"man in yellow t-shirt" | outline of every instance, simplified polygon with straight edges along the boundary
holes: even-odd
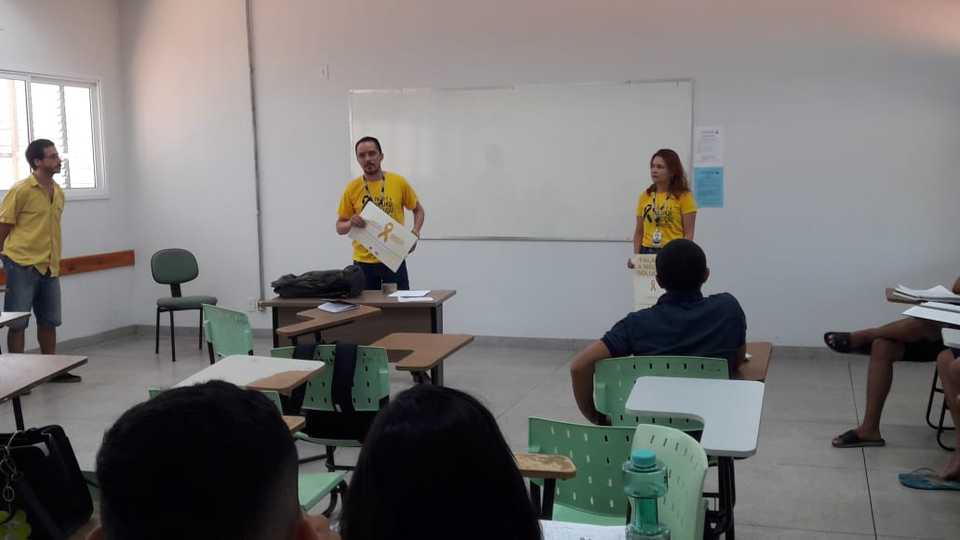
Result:
[[[42,354],[56,354],[56,329],[61,323],[61,296],[59,280],[61,251],[61,218],[65,201],[64,193],[53,177],[61,171],[61,160],[53,141],[38,139],[28,145],[25,155],[33,174],[9,188],[0,206],[0,252],[7,281],[4,303],[4,311],[28,312],[32,310],[37,318],[38,340]],[[13,353],[23,353],[25,346],[25,330],[29,321],[24,320],[9,325],[8,350]],[[80,382],[80,377],[65,373],[53,379],[52,382]]]
[[[354,227],[364,228],[365,222],[359,215],[367,201],[375,204],[399,223],[404,225],[405,209],[413,211],[414,217],[413,233],[419,238],[426,213],[415,192],[403,176],[381,170],[383,155],[379,141],[372,137],[363,137],[355,145],[356,158],[363,171],[363,175],[350,181],[344,191],[339,204],[336,228],[338,234],[345,235]],[[353,262],[363,270],[366,280],[365,288],[369,290],[380,289],[383,283],[396,283],[399,290],[409,290],[409,280],[405,261],[395,273],[357,242],[353,241]]]

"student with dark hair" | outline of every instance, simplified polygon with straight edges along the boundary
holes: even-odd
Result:
[[[424,385],[418,385],[397,395],[377,417],[364,443],[344,504],[341,526],[343,540],[441,539],[476,540],[534,540],[542,538],[539,523],[513,456],[491,413],[473,397],[454,389]]]
[[[651,156],[650,165],[651,185],[642,193],[639,199],[636,214],[636,224],[633,239],[633,253],[638,254],[654,254],[674,240],[681,239],[693,240],[694,236],[697,208],[682,162],[676,152],[670,149],[660,149]],[[632,260],[628,260],[628,267],[633,268]]]
[[[315,540],[329,538],[326,520],[303,516],[298,501],[297,454],[292,437],[276,408],[261,392],[245,390],[219,380],[188,387],[171,389],[130,409],[106,432],[96,463],[101,492],[101,526],[90,534],[89,540],[261,540]]]
[[[700,247],[691,240],[678,239],[669,243],[656,256],[657,283],[666,291],[655,306],[628,314],[599,340],[593,343],[574,357],[571,367],[573,390],[579,408],[588,421],[603,425],[609,421],[595,409],[593,399],[593,377],[596,363],[603,359],[635,355],[677,355],[725,358],[732,377],[745,357],[746,322],[745,315],[738,301],[728,292],[705,297],[700,290],[709,277],[705,254]]]
[[[405,219],[405,209],[413,211],[414,221],[412,233],[419,238],[425,217],[425,212],[414,190],[403,176],[385,171],[380,167],[384,156],[380,143],[376,138],[367,136],[359,139],[355,145],[356,158],[363,171],[361,176],[350,181],[345,188],[339,204],[336,230],[339,235],[347,235],[353,227],[362,228],[366,225],[360,214],[368,202],[374,204],[403,226]],[[355,240],[353,244],[353,261],[363,270],[366,280],[365,289],[380,289],[383,283],[396,283],[400,290],[409,290],[409,279],[405,261],[395,273]]]
[[[0,204],[0,254],[7,280],[3,309],[7,311],[26,312],[33,311],[36,318],[38,343],[43,354],[56,354],[56,329],[61,323],[61,290],[59,281],[61,253],[61,219],[65,203],[64,193],[53,177],[61,172],[62,163],[55,144],[48,139],[36,139],[27,146],[25,157],[32,171],[31,176],[14,184],[7,192]],[[14,353],[24,353],[27,319],[9,324],[8,351]],[[76,375],[65,373],[53,378],[52,382],[80,382],[81,378]]]

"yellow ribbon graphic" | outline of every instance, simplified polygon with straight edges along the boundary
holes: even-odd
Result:
[[[381,233],[380,232],[377,236],[382,238],[384,242],[389,242],[389,236],[392,231],[394,227],[393,223],[388,222],[384,227]]]

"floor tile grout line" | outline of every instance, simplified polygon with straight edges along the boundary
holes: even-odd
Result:
[[[766,529],[781,531],[788,531],[809,532],[847,535],[849,536],[876,537],[868,533],[854,532],[848,532],[837,530],[828,530],[801,528],[775,525],[763,524],[747,521],[738,524],[753,528]]]
[[[866,459],[865,451],[863,448],[859,448],[863,462],[863,469],[866,483],[871,520],[873,525],[874,535],[875,540],[879,538],[877,528],[876,519],[876,515],[872,499],[872,493],[870,483],[869,472]],[[847,364],[851,390],[851,395],[856,418],[859,425],[861,419],[857,405],[856,394],[856,389],[854,383],[852,365],[848,360]]]

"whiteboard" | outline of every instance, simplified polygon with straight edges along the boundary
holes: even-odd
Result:
[[[451,89],[356,90],[350,92],[350,141],[369,135],[380,139],[385,157],[382,168],[405,176],[416,191],[427,213],[423,238],[496,238],[624,241],[632,238],[637,200],[642,190],[650,185],[649,158],[659,148],[674,148],[685,164],[690,163],[693,101],[692,81],[673,81],[521,86],[505,88]],[[353,177],[362,174],[350,145]]]

